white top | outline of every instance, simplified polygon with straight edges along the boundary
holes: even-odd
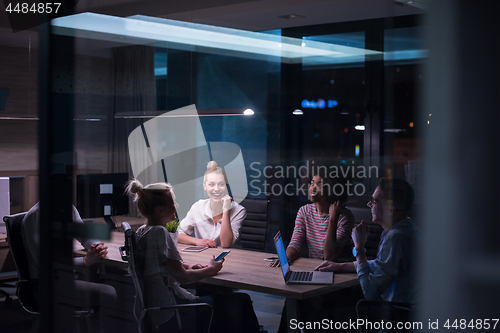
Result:
[[[152,307],[171,306],[176,304],[175,295],[182,299],[192,300],[197,298],[181,287],[169,271],[165,263],[169,259],[179,261],[183,261],[168,231],[163,226],[152,226],[142,225],[136,232],[136,241],[137,246],[135,254],[136,271],[141,284],[145,305],[135,305],[136,317],[140,318],[142,309]],[[168,321],[174,314],[174,310],[169,310],[165,311],[150,311],[149,315],[153,325],[158,326]]]
[[[210,239],[216,242],[220,247],[220,233],[222,218],[214,223],[210,206],[210,199],[206,199],[204,200],[200,200],[193,204],[186,216],[181,222],[178,230],[180,234],[192,235],[194,230],[194,237],[201,239]],[[232,207],[229,211],[229,215],[230,223],[233,234],[233,244],[239,239],[239,231],[243,221],[246,217],[246,209],[234,201],[231,202]]]

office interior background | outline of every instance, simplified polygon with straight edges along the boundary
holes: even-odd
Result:
[[[44,196],[70,204],[49,186],[48,175],[57,172],[76,174],[127,173],[132,177],[128,153],[128,134],[143,123],[164,112],[195,104],[207,142],[231,142],[240,146],[246,169],[250,197],[269,199],[269,229],[281,231],[286,241],[290,238],[298,208],[309,201],[306,194],[288,195],[271,190],[293,181],[293,191],[311,179],[275,176],[279,167],[324,166],[377,167],[379,177],[388,176],[407,179],[417,192],[412,216],[427,235],[419,258],[422,286],[419,316],[424,323],[429,320],[498,318],[500,313],[499,182],[499,4],[495,1],[388,1],[384,0],[288,1],[149,1],[78,1],[74,13],[96,13],[103,30],[70,20],[59,20],[15,32],[4,10],[0,15],[0,177],[10,177],[10,214],[26,211]],[[250,46],[245,52],[211,42],[203,46],[189,41],[166,41],[172,23],[166,20],[151,26],[164,29],[143,31],[141,37],[127,32],[127,26],[134,15],[158,18],[208,26],[195,28],[216,31],[220,27],[260,33],[271,40],[298,41],[304,47],[315,42],[343,47],[344,57],[315,56],[298,58],[261,53],[259,45]],[[375,187],[377,177],[349,177],[350,181],[367,190],[348,199],[351,207],[365,207]],[[62,249],[71,255],[71,244]],[[70,191],[75,194],[76,179]],[[263,172],[268,165],[269,177]],[[249,108],[254,114],[244,115]]]

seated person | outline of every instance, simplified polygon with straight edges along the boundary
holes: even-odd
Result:
[[[244,207],[233,201],[231,197],[226,194],[228,184],[226,175],[223,169],[219,167],[215,161],[210,161],[207,166],[207,170],[204,176],[203,186],[209,197],[209,199],[200,200],[193,205],[179,225],[179,234],[178,239],[179,243],[202,246],[215,247],[219,245],[225,248],[232,246],[239,239],[239,232],[242,222],[246,217],[246,211]],[[189,236],[194,232],[194,237]]]
[[[192,283],[216,274],[221,270],[224,259],[215,263],[214,256],[207,265],[191,265],[184,263],[174,243],[165,227],[167,223],[175,219],[176,206],[175,197],[170,184],[164,183],[151,184],[144,187],[139,181],[135,180],[129,182],[126,190],[137,204],[140,214],[147,218],[146,224],[142,226],[136,231],[137,243],[136,259],[137,273],[143,287],[145,307],[157,307],[177,304],[200,303],[210,303],[214,309],[214,317],[210,332],[259,332],[259,327],[250,298],[245,294],[223,295],[214,295],[199,297],[193,295],[181,287],[179,283]],[[195,324],[207,321],[206,314],[196,313],[196,320],[189,318],[183,321],[179,319],[187,315],[181,311],[168,310],[164,311],[153,311],[149,313],[149,322],[154,326],[159,326],[160,330],[168,332],[176,332],[182,325],[182,332],[191,332],[206,331],[206,327]],[[180,325],[176,325],[171,320],[175,316]]]
[[[404,180],[396,179],[381,178],[379,183],[372,196],[372,200],[368,202],[372,215],[372,221],[382,226],[384,230],[382,234],[376,259],[367,261],[364,248],[367,238],[368,228],[364,220],[352,230],[352,237],[356,251],[356,262],[341,263],[326,261],[314,269],[321,271],[348,272],[357,272],[363,295],[368,300],[380,300],[409,303],[415,302],[418,286],[416,282],[416,253],[415,248],[422,232],[412,221],[407,214],[413,203],[414,193],[410,185]],[[321,309],[315,309],[307,304],[299,304],[302,321],[313,322],[328,319],[337,322],[344,322],[358,318],[354,305],[358,301],[350,296],[346,297],[339,297],[333,293],[322,296]],[[291,321],[282,318],[279,332],[284,332]],[[360,330],[342,330],[346,332],[357,332]]]
[[[36,203],[26,214],[22,222],[21,234],[27,257],[29,274],[34,286],[36,295],[38,298],[38,287],[40,252],[40,235],[39,231],[40,219],[40,212],[39,203]],[[74,286],[75,290],[74,297],[83,302],[90,300],[89,306],[95,310],[100,306],[110,306],[116,299],[116,290],[111,286],[103,284],[80,280],[75,280]],[[87,251],[86,256],[82,257],[74,258],[74,265],[78,267],[89,267],[98,262],[108,254],[107,246],[97,240],[77,238]],[[87,317],[87,324],[90,330],[97,332],[100,331],[98,317]],[[83,223],[77,210],[73,205],[72,209],[73,217],[73,223]]]
[[[287,260],[292,263],[299,255],[300,248],[305,239],[307,243],[309,251],[309,258],[316,259],[343,260],[351,258],[351,253],[350,236],[354,223],[354,217],[351,211],[344,206],[347,196],[347,191],[343,188],[342,195],[338,196],[333,195],[334,188],[332,184],[326,176],[315,175],[312,179],[310,184],[309,193],[311,204],[304,205],[298,211],[291,240],[286,250]],[[274,262],[270,266],[278,266],[279,262]],[[338,187],[334,190],[340,191]]]
[[[411,303],[415,302],[418,286],[416,279],[416,247],[421,236],[421,231],[407,215],[413,203],[414,197],[413,189],[406,181],[399,179],[381,178],[370,200],[367,205],[371,208],[372,222],[380,224],[383,229],[376,259],[372,260],[367,260],[364,248],[367,238],[368,228],[364,220],[353,230],[352,237],[357,254],[355,263],[336,263],[327,260],[315,269],[320,271],[357,272],[358,276],[365,298],[369,300],[383,300],[387,301]]]
[[[26,214],[22,222],[22,228],[21,230],[23,242],[27,254],[29,274],[31,279],[37,280],[39,276],[39,248],[40,244],[39,237],[39,203],[36,203]],[[87,251],[87,256],[74,258],[74,262],[75,266],[80,266],[91,265],[97,262],[99,258],[105,258],[107,254],[107,247],[102,243],[97,240],[80,238],[76,238]],[[73,205],[73,223],[79,223],[83,224],[83,223],[77,210]]]

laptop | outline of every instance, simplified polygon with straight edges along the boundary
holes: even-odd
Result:
[[[333,272],[307,271],[291,271],[288,263],[285,250],[280,232],[278,232],[274,238],[274,242],[278,255],[281,265],[283,276],[286,284],[329,284],[333,283]]]

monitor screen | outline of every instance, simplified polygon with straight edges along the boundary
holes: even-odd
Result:
[[[277,235],[276,234],[275,243],[276,247],[281,266],[283,274],[285,277],[289,267],[285,249],[283,243],[282,239],[281,234]]]
[[[129,201],[128,196],[124,193],[124,189],[129,178],[128,173],[114,173],[110,174],[83,174],[77,175],[77,208],[82,218],[87,218],[106,217],[120,215],[125,215],[129,213]]]

